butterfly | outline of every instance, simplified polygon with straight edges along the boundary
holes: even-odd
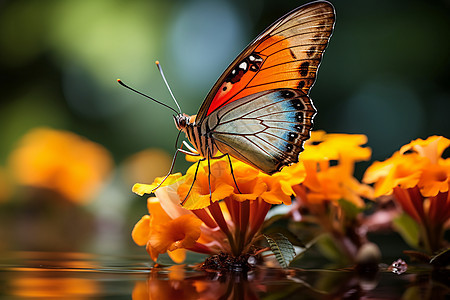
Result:
[[[206,160],[228,156],[232,170],[230,156],[248,164],[268,174],[276,173],[286,166],[297,162],[304,143],[310,136],[316,110],[309,96],[310,90],[315,81],[319,65],[335,25],[335,13],[333,5],[326,1],[317,1],[296,8],[276,21],[247,46],[227,68],[211,89],[196,115],[192,116],[181,113],[174,115],[175,124],[178,130],[183,132],[195,149],[194,153],[179,148],[175,155],[179,152],[200,155]],[[217,152],[224,154],[216,157]]]

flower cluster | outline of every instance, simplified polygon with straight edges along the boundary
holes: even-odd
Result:
[[[305,167],[306,173],[305,180],[299,185],[293,188],[297,195],[296,201],[291,210],[292,219],[297,222],[302,221],[318,225],[321,231],[333,239],[334,243],[338,246],[339,256],[343,261],[353,261],[362,245],[367,242],[364,235],[358,231],[360,224],[358,218],[359,213],[365,205],[364,199],[373,199],[373,188],[359,182],[353,175],[356,162],[369,160],[371,156],[371,150],[363,146],[367,141],[366,136],[353,134],[328,134],[322,131],[315,131],[312,135],[300,157]]]
[[[362,184],[354,175],[356,163],[369,160],[371,156],[371,149],[366,146],[367,136],[354,134],[328,134],[322,131],[311,133],[311,138],[305,145],[305,150],[300,156],[300,161],[271,176],[267,175],[244,163],[231,158],[196,161],[184,175],[178,174],[170,175],[161,187],[155,191],[156,196],[148,199],[149,215],[144,216],[135,226],[132,235],[135,242],[139,245],[145,246],[152,259],[156,261],[159,255],[167,252],[175,262],[183,262],[187,250],[211,255],[225,253],[236,258],[259,252],[254,246],[269,210],[273,204],[290,205],[295,198],[287,216],[291,221],[288,228],[298,236],[307,237],[303,242],[309,243],[319,240],[319,246],[332,258],[342,263],[360,263],[370,249],[371,262],[376,262],[380,255],[377,247],[366,239],[366,232],[389,223],[395,214],[383,215],[381,210],[369,216],[363,215],[367,200],[374,200],[386,195],[393,195],[400,206],[418,224],[421,242],[419,246],[431,254],[445,246],[443,235],[450,218],[450,198],[448,192],[450,179],[450,159],[441,158],[444,150],[450,146],[450,140],[435,136],[424,140],[418,139],[403,147],[390,158],[383,162],[375,162],[366,170]],[[139,195],[151,194],[164,178],[157,178],[152,185],[134,184],[133,191]],[[283,217],[274,219],[268,223],[287,220]],[[334,248],[329,247],[331,240]]]
[[[443,235],[446,226],[450,218],[450,198],[448,193],[450,181],[450,159],[441,158],[444,150],[450,146],[450,140],[440,136],[432,136],[425,140],[417,139],[402,147],[388,159],[382,162],[375,162],[366,171],[363,180],[368,183],[374,183],[375,191],[375,196],[393,195],[396,201],[407,214],[419,225],[420,241],[419,247],[431,254],[444,246]]]
[[[226,158],[207,161],[199,161],[191,166],[185,175],[175,174],[168,177],[163,186],[155,191],[156,198],[149,198],[148,205],[149,215],[144,216],[135,226],[132,233],[133,240],[139,245],[145,246],[152,259],[156,261],[159,254],[168,252],[172,259],[177,262],[184,261],[185,249],[201,253],[216,254],[222,252],[227,253],[235,257],[251,251],[251,247],[272,204],[291,204],[291,196],[294,192],[292,187],[301,183],[305,176],[305,170],[301,164],[291,166],[272,176],[267,175],[246,164],[231,158],[231,163]],[[163,179],[158,177],[152,185],[138,184],[134,185],[133,191],[140,195],[152,193],[155,188]],[[179,204],[186,198],[184,205]]]
[[[364,206],[364,202],[361,197],[372,198],[372,189],[366,185],[362,184],[353,176],[355,163],[359,161],[365,161],[370,159],[371,155],[371,149],[362,146],[367,143],[367,137],[363,135],[349,134],[327,134],[323,131],[315,131],[312,135],[300,157],[306,169],[306,177],[300,188],[305,189],[307,196],[301,199],[302,203],[315,204],[329,202],[335,203],[339,200],[344,199],[351,202],[358,207]]]

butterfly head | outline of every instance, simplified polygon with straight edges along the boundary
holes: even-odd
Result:
[[[182,113],[173,116],[175,124],[178,130],[183,131],[184,131],[186,127],[190,124],[193,124],[195,120],[195,116],[190,116],[186,114]]]

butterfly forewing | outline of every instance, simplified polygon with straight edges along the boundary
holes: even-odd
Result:
[[[298,8],[278,20],[253,41],[235,60],[226,70],[216,83],[206,98],[197,115],[197,121],[201,122],[215,110],[246,96],[270,89],[285,88],[301,89],[307,96],[315,80],[319,64],[333,29],[335,20],[334,7],[326,1],[319,1]]]
[[[209,131],[218,149],[223,153],[227,153],[238,159],[247,163],[269,174],[279,171],[281,167],[298,161],[298,155],[303,149],[303,142],[308,139],[315,110],[310,100],[301,90],[285,89],[280,89],[260,92],[237,100],[211,113],[207,120]]]
[[[303,142],[309,138],[314,116],[316,111],[308,95],[315,80],[320,61],[333,30],[335,18],[334,7],[327,1],[317,1],[298,8],[278,20],[252,42],[234,61],[226,70],[215,84],[202,105],[194,122],[185,128],[186,134],[199,153],[210,158],[219,150],[253,166],[268,174],[280,171],[282,167],[298,161],[298,155],[303,149]]]

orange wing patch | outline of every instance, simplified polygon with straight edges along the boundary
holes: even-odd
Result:
[[[216,109],[237,99],[235,96],[241,91],[245,90],[246,86],[250,81],[259,71],[262,65],[266,58],[258,53],[252,53],[246,57],[230,71],[224,79],[223,83],[219,88],[215,96],[212,101],[207,113],[207,116]]]
[[[223,83],[218,90],[208,110],[207,116],[216,109],[226,104],[228,104],[238,99],[254,93],[249,85],[250,81],[254,81],[255,77],[259,78],[260,76],[273,78],[277,76],[270,70],[261,75],[260,73],[262,69],[261,66],[268,67],[272,66],[281,65],[287,60],[292,60],[288,50],[282,50],[279,54],[272,56],[270,60],[268,60],[264,52],[255,51],[247,57],[231,71],[229,75],[225,79]],[[280,36],[272,36],[261,43],[257,48],[264,49],[271,49],[270,51],[278,50],[272,46],[276,45],[282,49],[289,49],[289,41]],[[278,74],[283,77],[282,73]],[[254,84],[259,85],[256,81]],[[283,80],[281,77],[279,80]]]
[[[307,95],[315,80],[317,72],[322,56],[332,32],[335,19],[333,6],[326,2],[318,2],[314,4],[301,7],[277,21],[264,32],[247,48],[237,58],[222,75],[209,93],[198,114],[201,121],[215,110],[243,97],[263,91],[282,88],[289,88],[301,90]]]

